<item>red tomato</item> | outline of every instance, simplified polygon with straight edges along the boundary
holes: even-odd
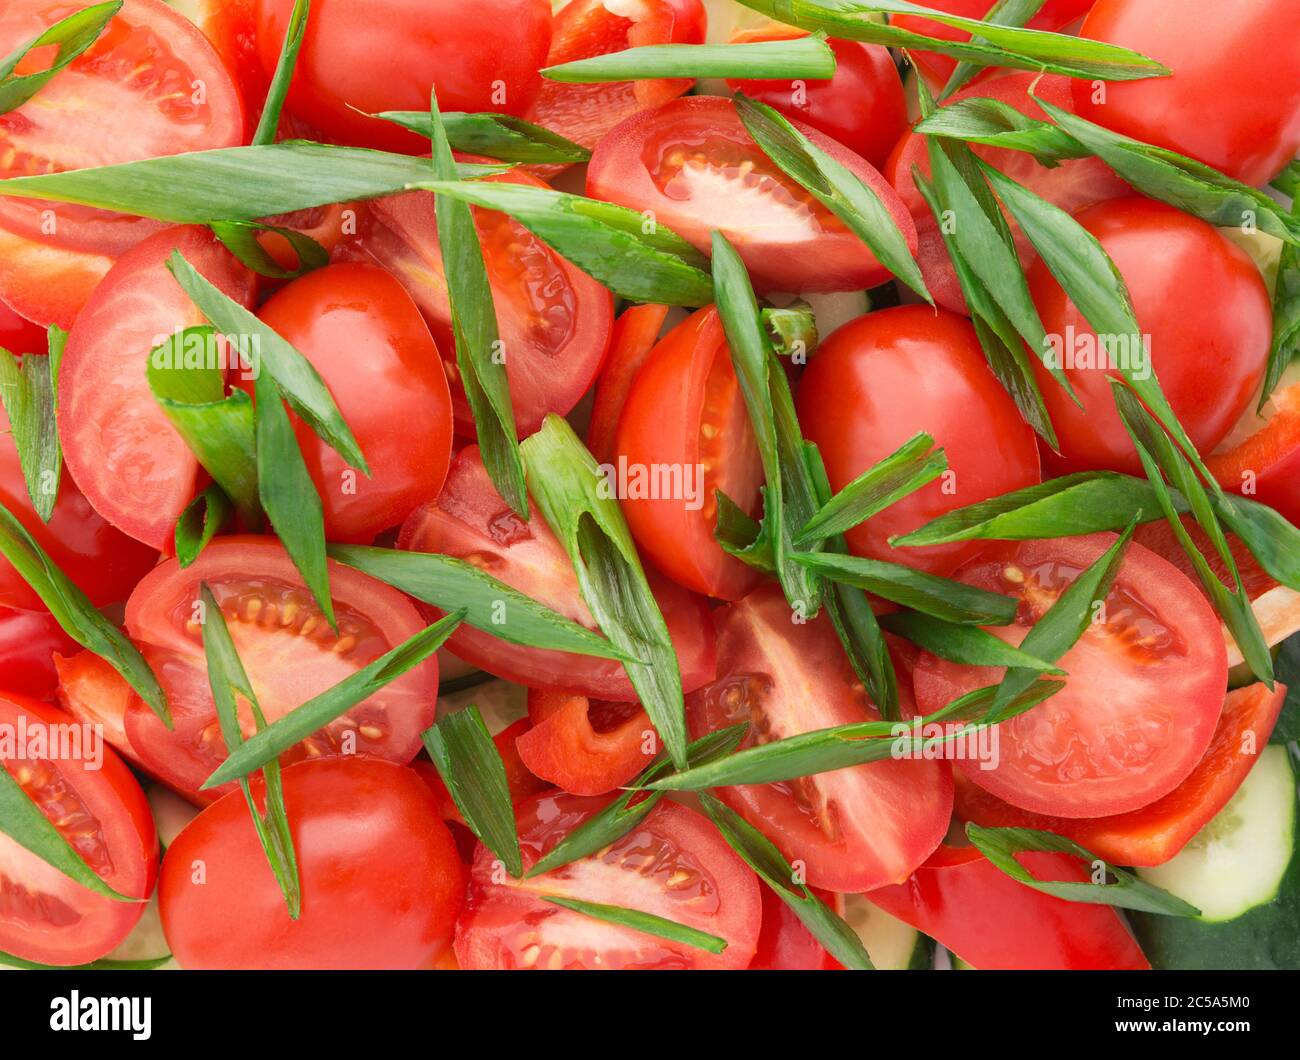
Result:
[[[106,660],[88,650],[67,656],[55,655],[52,661],[57,672],[59,704],[78,721],[100,726],[106,739],[116,750],[138,764],[139,756],[126,735],[125,719],[127,711],[135,695],[130,686]],[[69,651],[77,651],[74,645]]]
[[[275,538],[223,537],[212,542],[188,568],[171,559],[142,581],[127,603],[126,630],[147,656],[168,696],[176,728],[169,732],[142,700],[133,700],[126,714],[126,734],[149,769],[184,794],[194,792],[227,755],[213,705],[196,609],[201,584],[207,583],[215,596],[268,723],[306,702],[410,638],[425,625],[412,604],[398,591],[340,564],[329,563],[330,586],[340,632],[331,631],[285,550]],[[420,750],[420,733],[433,722],[438,684],[436,659],[430,658],[298,745],[289,760],[307,755],[365,753],[405,764]],[[240,715],[246,736],[254,732],[251,715]]]
[[[333,541],[369,543],[383,529],[399,524],[421,503],[438,495],[451,455],[452,423],[451,398],[437,350],[417,307],[392,275],[375,266],[356,263],[328,266],[298,279],[271,298],[260,311],[260,318],[297,348],[312,363],[335,398],[370,467],[370,477],[353,468],[307,424],[291,414],[306,464],[323,502],[326,536]],[[239,384],[251,394],[254,382],[243,379]]]
[[[1221,708],[1227,677],[1226,651],[1217,616],[1194,585],[1169,564],[1140,545],[1131,544],[1102,611],[1058,664],[1068,673],[1065,690],[997,728],[996,766],[967,759],[957,763],[970,780],[1013,805],[1040,813],[1075,818],[1125,813],[1153,803],[1183,782],[1209,747]],[[1016,646],[1069,585],[1116,540],[1106,533],[1074,538],[1016,543],[990,550],[954,575],[965,583],[1018,598],[1022,602],[1015,623],[988,631]],[[999,682],[1002,675],[996,668],[963,666],[925,654],[914,673],[915,699],[922,714],[930,714],[967,692]]]
[[[637,827],[603,851],[522,883],[498,873],[496,856],[480,844],[473,859],[468,900],[456,927],[455,954],[462,969],[744,969],[754,954],[762,912],[758,880],[704,816],[675,802],[663,801]],[[518,828],[525,871],[609,800],[558,794],[540,796],[518,807]],[[722,937],[728,945],[721,955],[591,918],[546,902],[544,894],[624,907],[656,915]]]
[[[571,0],[555,15],[553,39],[544,65],[552,66],[636,47],[669,44],[704,44],[707,18],[701,0]],[[631,115],[665,102],[688,91],[694,83],[688,79],[654,79],[586,85],[570,84],[544,79],[528,118],[590,149],[613,127]]]
[[[831,956],[793,912],[770,887],[762,886],[762,925],[755,955],[749,970],[786,970],[797,971],[842,970],[843,966]],[[834,906],[836,896],[823,892],[817,895],[829,905]]]
[[[587,195],[645,212],[708,254],[714,229],[722,232],[735,244],[758,290],[795,292],[861,290],[892,278],[866,245],[809,194],[780,172],[748,135],[731,100],[701,96],[675,100],[659,108],[633,116],[612,130],[595,149],[588,170]],[[909,215],[882,177],[869,163],[814,129],[795,123],[811,141],[858,176],[881,198],[914,252],[916,246],[915,229]]]
[[[68,470],[94,509],[121,531],[157,550],[171,550],[175,522],[194,494],[199,465],[154,398],[146,377],[148,352],[178,330],[207,322],[165,267],[172,252],[177,249],[192,266],[227,295],[247,306],[253,301],[253,276],[203,227],[183,227],[162,231],[124,254],[98,288],[70,331],[60,370],[60,437]]]
[[[717,490],[753,515],[759,512],[763,467],[718,311],[707,306],[673,329],[654,349],[634,379],[625,399],[609,467],[617,472],[621,505],[639,547],[657,567],[691,590],[730,601],[741,597],[760,581],[760,573],[724,552],[712,534],[717,520]]]
[[[888,538],[907,533],[951,510],[1040,482],[1040,471],[1035,436],[988,367],[971,324],[960,316],[924,306],[907,306],[872,313],[846,324],[821,344],[799,384],[797,406],[805,437],[819,445],[833,490],[837,491],[919,432],[929,432],[947,455],[949,473],[848,532],[848,544],[855,553],[945,575],[981,549],[979,541],[923,548],[891,548]]]
[[[8,307],[4,302],[0,302],[0,347],[16,355],[31,353],[46,353],[48,349],[47,330],[21,316]]]
[[[505,768],[512,803],[517,803],[550,789],[551,785],[531,772],[516,749],[516,740],[529,730],[528,719],[521,719],[494,735],[493,742]],[[453,821],[464,827],[466,822],[437,770],[431,762],[418,758],[410,764],[433,792],[438,803],[440,813],[444,820]]]
[[[1300,384],[1277,390],[1271,397],[1265,410],[1265,418],[1259,430],[1234,444],[1223,443],[1219,451],[1206,457],[1206,466],[1225,488],[1245,493],[1255,500],[1275,508],[1293,523],[1300,524]]]
[[[956,808],[960,817],[986,826],[1036,828],[1068,837],[1103,859],[1122,865],[1153,866],[1169,861],[1227,804],[1253,766],[1258,752],[1266,745],[1286,697],[1286,687],[1280,684],[1271,692],[1261,683],[1229,692],[1213,738],[1203,758],[1181,784],[1156,802],[1125,814],[1087,819],[1069,819],[1030,813],[1004,803],[959,774],[956,778]]]
[[[472,7],[459,0],[319,0],[313,5],[288,100],[290,110],[341,143],[417,153],[428,149],[427,141],[393,124],[367,117],[381,111],[428,111],[432,86],[442,111],[525,113],[540,88],[539,69],[544,65],[551,38],[552,13],[548,0],[476,0]],[[295,0],[257,0],[256,37],[264,74],[274,73]]]
[[[531,726],[517,735],[515,745],[524,765],[534,774],[564,790],[579,795],[600,795],[625,785],[651,762],[658,750],[658,737],[644,709],[637,703],[618,703],[595,699],[580,694],[544,689],[529,689],[528,702]]]
[[[0,408],[0,502],[18,519],[59,568],[83,590],[97,607],[124,599],[157,559],[157,550],[143,545],[115,529],[96,512],[69,476],[62,476],[58,498],[48,523],[43,521],[33,508],[5,409]],[[0,557],[0,606],[44,611],[46,605],[6,558]],[[60,403],[66,402],[65,390]]]
[[[825,772],[791,782],[718,788],[715,794],[769,836],[791,862],[805,865],[807,883],[835,892],[856,893],[905,879],[941,842],[951,819],[952,783],[949,766],[944,762],[898,759]],[[716,612],[720,680],[688,697],[688,723],[693,739],[742,721],[752,724],[742,748],[833,726],[876,720],[879,716],[852,670],[826,616],[798,624],[777,586],[767,586]]]
[[[811,126],[856,153],[877,169],[883,166],[895,144],[908,127],[907,105],[899,72],[887,47],[842,39],[828,41],[838,63],[833,78],[818,80],[727,80],[728,87],[769,105],[787,116]],[[772,22],[762,27],[734,32],[731,43],[751,43],[807,37],[807,31]]]
[[[0,688],[42,700],[52,700],[58,688],[55,653],[70,653],[78,650],[78,645],[72,641],[47,611],[22,611],[0,606]]]
[[[522,437],[537,431],[548,412],[567,416],[587,391],[601,368],[607,349],[613,317],[613,297],[606,288],[565,260],[506,214],[475,208],[474,217],[489,276],[518,431]],[[342,248],[342,255],[371,260],[391,271],[404,285],[425,316],[441,354],[453,392],[457,433],[470,439],[475,435],[473,420],[458,369],[432,193],[416,192],[374,201],[364,213],[355,246]],[[524,173],[515,171],[488,179],[539,186],[543,183]]]
[[[446,554],[470,561],[498,579],[573,620],[595,630],[596,624],[582,599],[569,556],[533,504],[531,520],[526,523],[513,513],[491,484],[477,446],[469,446],[454,457],[444,489],[436,501],[419,508],[402,527],[397,546],[414,551]],[[515,645],[463,624],[447,642],[452,653],[478,668],[530,687],[573,689],[585,695],[616,701],[628,701],[636,697],[621,662]],[[650,570],[646,571],[677,651],[684,689],[690,692],[714,677],[714,639],[705,602]]]
[[[973,847],[943,847],[903,885],[877,889],[865,896],[885,911],[931,936],[967,963],[980,970],[1145,970],[1150,966],[1114,907],[1065,901],[1029,888],[1003,873]],[[1039,880],[1087,882],[1090,876],[1078,860],[1063,854],[1031,852],[1016,857]]]
[[[0,722],[12,737],[12,751],[7,751],[1,763],[28,796],[108,886],[129,898],[146,899],[152,892],[158,866],[158,841],[147,801],[136,780],[114,752],[61,711],[19,695],[0,694]],[[126,938],[145,910],[143,902],[121,901],[97,894],[70,879],[6,835],[0,835],[0,951],[38,963],[68,966],[88,963],[107,955]]]
[[[899,141],[883,171],[916,220],[919,243],[918,258],[925,281],[940,306],[970,315],[936,219],[917,189],[911,170],[916,165],[928,180],[931,173],[925,137],[909,132]],[[1128,194],[1129,188],[1112,170],[1097,158],[1067,160],[1052,168],[1042,166],[1028,153],[982,146],[972,146],[979,157],[1046,200],[1071,213],[1102,201]],[[1045,115],[1028,91],[1054,105],[1072,111],[1071,79],[1062,76],[1000,71],[957,92],[949,103],[976,97],[995,99],[1041,121]],[[1037,252],[1022,231],[1008,217],[1021,260],[1025,267],[1037,259]]]
[[[256,128],[270,84],[270,76],[263,71],[258,54],[255,28],[257,0],[177,0],[172,4],[198,26],[221,58],[226,68],[236,80],[243,98],[249,140]]]
[[[609,355],[596,384],[587,435],[588,448],[599,462],[610,462],[617,457],[615,436],[622,411],[634,379],[657,342],[669,310],[665,305],[644,304],[630,306],[615,321],[611,335]]]
[[[192,23],[160,0],[127,0],[95,44],[49,82],[26,104],[0,117],[0,177],[42,174],[240,144],[245,130],[239,93],[217,54]],[[154,221],[74,205],[0,197],[0,298],[29,320],[68,328],[117,257],[163,225]],[[7,0],[0,12],[0,54],[9,54],[76,9],[62,0]],[[26,59],[17,72],[27,74],[48,65],[49,50],[41,58]]]
[[[412,770],[396,764],[364,758],[318,760],[289,766],[282,774],[286,810],[298,864],[302,898],[301,918],[292,920],[254,828],[244,796],[237,789],[193,819],[168,848],[158,883],[164,933],[176,959],[184,968],[293,969],[427,969],[446,951],[463,898],[465,872],[431,792]],[[264,786],[260,774],[252,783],[260,802]]]
[[[1136,196],[1099,204],[1077,215],[1078,222],[1100,242],[1126,281],[1139,324],[1149,347],[1150,365],[1180,422],[1200,451],[1209,452],[1229,432],[1256,395],[1267,363],[1272,333],[1272,304],[1260,273],[1248,255],[1207,223],[1166,205]],[[1141,475],[1141,465],[1116,410],[1108,379],[1120,373],[1107,366],[1095,332],[1040,260],[1028,272],[1029,286],[1047,333],[1064,351],[1066,373],[1083,403],[1081,409],[1051,377],[1037,358],[1031,358],[1050,417],[1057,431],[1063,461],[1048,460],[1067,470],[1105,468]]]
[[[1248,184],[1261,185],[1273,177],[1300,151],[1300,39],[1286,27],[1294,27],[1296,12],[1289,0],[1260,0],[1244,5],[1225,5],[1214,0],[1184,0],[1173,13],[1163,0],[1098,0],[1080,30],[1082,36],[1127,47],[1166,64],[1173,76],[1100,85],[1079,80],[1073,88],[1080,116],[1126,135],[1191,156]],[[1250,77],[1241,77],[1242,57],[1267,57],[1251,64]]]

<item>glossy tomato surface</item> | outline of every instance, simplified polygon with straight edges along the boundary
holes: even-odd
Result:
[[[842,326],[821,345],[799,383],[797,406],[805,437],[819,445],[833,490],[837,491],[923,430],[946,452],[949,472],[847,533],[848,546],[854,553],[945,574],[980,550],[980,543],[960,543],[922,548],[892,548],[887,541],[893,536],[907,533],[949,511],[1040,482],[1040,468],[1035,436],[987,365],[972,325],[959,315],[911,305],[872,313]]]
[[[299,446],[324,505],[325,532],[328,540],[367,543],[380,531],[402,522],[421,503],[438,496],[451,455],[452,425],[451,398],[438,352],[417,307],[394,276],[375,266],[351,263],[328,266],[298,279],[271,298],[260,311],[261,319],[300,351],[319,372],[369,464],[369,476],[349,467],[341,456],[296,415],[292,415]],[[240,384],[252,392],[251,380]]]
[[[764,886],[762,890],[763,921],[757,948],[749,970],[817,971],[822,970],[842,970],[842,965],[832,957],[792,910],[778,896],[772,888]],[[834,910],[836,896],[823,892],[817,896]]]
[[[465,871],[430,790],[413,771],[403,766],[363,757],[302,762],[282,772],[285,805],[301,880],[302,908],[299,920],[291,919],[241,793],[236,790],[191,821],[169,847],[158,885],[163,927],[174,956],[184,968],[295,969],[417,969],[429,967],[446,951],[463,897]],[[259,776],[252,784],[260,800],[263,786]]]
[[[953,782],[947,762],[894,759],[820,773],[789,782],[719,788],[715,794],[771,838],[789,860],[806,866],[806,882],[830,891],[856,893],[902,880],[936,848],[950,825]],[[831,727],[877,720],[879,716],[852,670],[826,616],[798,623],[778,586],[766,586],[717,612],[719,680],[688,697],[687,720],[693,739],[743,721],[751,724],[742,748]]]
[[[198,150],[235,146],[243,141],[244,117],[239,92],[216,52],[195,26],[160,0],[127,0],[96,42],[23,105],[0,116],[0,178],[66,171]],[[32,321],[69,327],[115,259],[162,226],[159,222],[73,205],[6,197],[0,199],[0,299]],[[8,0],[0,10],[0,54],[10,55],[78,8],[61,0]],[[51,51],[25,58],[16,71],[21,75],[47,67]]]
[[[134,699],[126,714],[126,732],[147,767],[183,793],[194,793],[227,755],[212,699],[201,636],[200,586],[206,583],[213,592],[268,723],[335,685],[412,636],[425,625],[412,603],[398,591],[340,564],[329,563],[330,589],[339,626],[337,635],[329,626],[283,546],[273,537],[222,537],[210,544],[188,568],[171,559],[142,580],[126,606],[126,630],[150,661],[167,695],[176,725],[169,732],[142,700]],[[298,745],[287,760],[308,755],[366,753],[405,764],[419,751],[420,733],[434,721],[438,682],[437,659],[429,658]],[[240,714],[246,737],[255,731],[249,714]]]
[[[760,883],[706,817],[675,802],[663,801],[631,831],[600,852],[523,882],[498,872],[496,856],[480,844],[474,856],[467,902],[456,928],[455,952],[461,968],[514,970],[607,969],[743,969],[754,955],[761,918]],[[525,871],[609,800],[568,795],[542,795],[518,807],[518,830]],[[544,901],[548,895],[639,910],[722,937],[728,945],[721,955],[592,918]]]
[[[47,329],[22,317],[3,302],[0,302],[0,347],[18,355],[29,353],[46,353],[48,348]]]
[[[603,464],[616,459],[616,434],[627,396],[640,369],[655,346],[669,312],[669,306],[654,304],[632,305],[618,317],[612,330],[608,357],[595,386],[586,442],[590,452]]]
[[[971,781],[1013,805],[1036,812],[1074,818],[1103,816],[1136,810],[1169,793],[1187,778],[1210,744],[1219,717],[1227,675],[1226,652],[1218,618],[1197,588],[1171,565],[1140,545],[1131,543],[1102,609],[1058,664],[1068,674],[1063,691],[997,727],[996,764],[966,760],[957,764]],[[998,545],[955,573],[959,581],[1020,599],[1015,623],[988,631],[1017,646],[1063,591],[1116,540],[1113,534]],[[917,706],[922,714],[930,714],[962,695],[1001,680],[996,668],[963,666],[925,654],[913,674]]]
[[[158,867],[158,841],[148,804],[137,781],[113,751],[62,711],[16,694],[0,694],[0,721],[8,735],[0,765],[106,885],[130,899],[144,899],[151,895]],[[145,910],[143,901],[118,900],[92,891],[66,876],[6,834],[0,834],[0,951],[43,964],[72,965],[88,963],[107,955],[126,938]]]
[[[779,171],[751,139],[730,100],[703,96],[680,99],[630,118],[612,130],[593,152],[587,179],[587,195],[653,214],[653,218],[708,254],[713,230],[722,231],[737,248],[758,291],[842,291],[869,288],[890,279],[890,274],[860,240],[809,194]],[[813,129],[800,125],[800,132],[869,185],[882,200],[914,252],[915,225],[883,177],[867,161]]]
[[[79,647],[62,629],[52,615],[44,611],[24,611],[0,606],[0,689],[43,700],[52,700],[57,691],[58,683],[55,660],[56,653],[73,654]]]
[[[624,785],[649,765],[660,750],[659,738],[640,703],[615,703],[568,692],[546,689],[528,690],[529,726],[514,739],[518,755],[531,772],[564,790],[579,795],[600,795]]]

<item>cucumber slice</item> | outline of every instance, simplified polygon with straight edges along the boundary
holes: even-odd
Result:
[[[844,919],[858,934],[867,950],[873,964],[878,970],[907,970],[930,969],[933,963],[934,941],[914,928],[884,911],[861,895],[844,895]]]
[[[1153,967],[1176,969],[1300,969],[1300,856],[1295,835],[1300,811],[1295,764],[1284,746],[1265,747],[1247,779],[1228,805],[1174,859],[1162,866],[1138,869],[1139,876],[1178,895],[1203,910],[1200,918],[1177,918],[1132,912],[1129,922]]]

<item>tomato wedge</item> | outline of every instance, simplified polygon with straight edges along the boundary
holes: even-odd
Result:
[[[1206,457],[1206,465],[1222,486],[1275,508],[1294,524],[1300,524],[1300,384],[1294,384],[1275,391],[1268,401],[1257,430],[1243,438],[1232,435],[1213,453]]]
[[[0,724],[14,737],[0,764],[106,885],[129,898],[145,899],[151,894],[158,867],[158,840],[147,801],[137,781],[113,751],[61,711],[17,694],[0,694]],[[0,951],[37,963],[68,966],[88,963],[107,955],[126,938],[145,910],[144,902],[120,901],[96,893],[72,880],[6,835],[0,833]]]
[[[595,622],[582,599],[570,559],[534,505],[529,523],[518,518],[494,489],[476,446],[469,446],[454,458],[442,494],[411,515],[399,534],[398,547],[420,552],[441,553],[465,559],[570,619],[595,630]],[[531,687],[575,690],[587,696],[621,702],[636,698],[621,662],[511,644],[463,624],[447,642],[452,653],[477,667],[504,678]],[[714,637],[705,601],[648,569],[647,573],[677,651],[684,689],[690,692],[714,677]]]
[[[97,41],[22,106],[0,117],[0,178],[65,171],[191,151],[239,145],[244,135],[244,114],[239,92],[212,46],[190,21],[159,0],[127,0]],[[0,199],[0,298],[29,320],[69,327],[115,259],[163,226],[160,222],[68,204],[4,197]],[[7,0],[0,12],[0,54],[9,54],[76,9],[62,0]],[[46,59],[30,58],[18,67],[19,74],[41,69],[51,53],[45,49]]]
[[[754,955],[762,915],[758,880],[704,816],[679,804],[664,800],[634,829],[601,852],[529,880],[515,880],[498,872],[496,855],[480,844],[474,856],[467,902],[456,929],[455,954],[463,969],[555,970],[566,969],[736,969],[746,967]],[[539,796],[518,807],[518,829],[525,871],[609,800],[559,794]],[[606,922],[545,902],[548,895],[639,910],[722,937],[728,945],[721,955]]]
[[[212,542],[188,568],[171,559],[142,580],[126,606],[126,630],[146,655],[168,695],[176,727],[170,732],[143,702],[134,698],[126,713],[126,734],[147,768],[183,794],[192,795],[227,755],[211,695],[196,609],[201,585],[206,582],[217,600],[267,721],[272,721],[334,685],[417,633],[425,624],[412,604],[398,591],[342,565],[329,563],[330,586],[340,632],[331,631],[285,550],[275,538],[224,537]],[[434,721],[438,681],[437,660],[430,658],[301,743],[287,758],[357,752],[406,763],[420,750],[420,733]],[[251,714],[240,714],[246,735],[253,733]],[[234,787],[233,783],[202,796],[209,799]]]
[[[58,695],[60,706],[79,721],[102,727],[104,738],[119,752],[138,764],[139,756],[126,735],[126,713],[135,695],[130,686],[107,661],[90,651],[80,651],[75,654],[55,655],[53,661],[58,677]]]
[[[637,703],[617,703],[594,699],[579,694],[545,689],[530,689],[528,695],[530,726],[518,733],[514,742],[519,757],[528,770],[564,790],[579,795],[600,795],[626,784],[651,762],[659,750],[658,738],[645,710]]]
[[[807,883],[831,891],[854,894],[904,879],[940,844],[951,819],[952,778],[946,762],[898,759],[841,769],[783,783],[723,787],[715,794],[769,836],[790,861],[805,864]],[[693,739],[742,721],[751,723],[742,748],[839,725],[875,720],[879,717],[853,672],[826,616],[798,624],[778,586],[766,586],[716,612],[720,680],[688,697],[688,723]]]
[[[669,306],[653,304],[630,305],[615,321],[611,335],[609,355],[596,383],[586,445],[599,462],[604,463],[616,459],[616,430],[632,383],[657,341],[669,311]]]
[[[1096,817],[1134,811],[1168,794],[1188,777],[1210,744],[1221,708],[1227,679],[1227,658],[1217,616],[1196,587],[1174,567],[1140,545],[1131,544],[1102,610],[1058,664],[1069,674],[1064,690],[1027,712],[999,725],[996,764],[963,760],[956,763],[969,780],[1003,800],[1033,812],[1072,818]],[[954,574],[965,583],[1018,598],[1022,602],[1014,624],[988,631],[1016,646],[1068,586],[1116,540],[1108,533],[995,547]],[[995,668],[962,666],[925,654],[913,674],[917,704],[922,714],[931,714],[964,693],[999,682],[1003,673]]]

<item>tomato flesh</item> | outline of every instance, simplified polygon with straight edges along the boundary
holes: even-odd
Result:
[[[651,763],[659,749],[658,738],[644,709],[638,703],[615,703],[550,689],[529,689],[528,700],[531,725],[516,736],[515,745],[524,765],[534,774],[564,790],[579,795],[601,795],[624,785]]]
[[[655,345],[668,315],[669,307],[655,304],[632,305],[616,319],[611,335],[609,356],[597,380],[587,436],[587,448],[601,464],[617,458],[615,432],[634,379]]]

